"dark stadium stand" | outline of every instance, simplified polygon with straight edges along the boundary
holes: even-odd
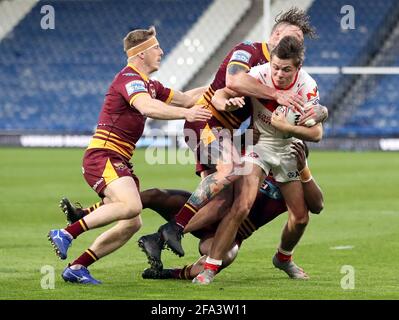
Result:
[[[151,0],[130,0],[62,1],[40,1],[33,9],[0,44],[0,132],[63,133],[88,134],[92,132],[106,90],[114,75],[126,62],[122,49],[122,38],[131,29],[154,25],[162,30],[158,37],[165,54],[171,51],[213,1],[211,0],[177,0],[173,1]],[[315,0],[309,10],[312,22],[318,30],[319,39],[306,41],[307,48],[305,66],[399,66],[399,32],[395,13],[399,13],[399,3],[394,0],[379,1],[365,0],[353,0],[349,3],[355,8],[355,30],[342,30],[340,8],[347,4],[346,0],[327,1]],[[313,74],[319,85],[322,102],[331,108],[330,118],[326,125],[326,136],[365,136],[370,137],[399,136],[399,108],[397,102],[399,98],[399,76],[351,76],[339,74]],[[41,18],[40,7],[44,4],[54,5],[56,15],[56,30],[43,30],[38,26]],[[351,108],[346,112],[339,112],[349,104]],[[349,89],[353,91],[350,96],[346,96]],[[397,34],[392,36],[393,29]]]
[[[103,100],[105,92],[114,75],[125,63],[122,40],[130,29],[147,27],[152,24],[162,30],[157,36],[166,55],[186,33],[212,1],[181,0],[171,1],[154,0],[148,1],[144,0],[58,1],[40,1],[34,8],[0,44],[0,131],[26,131],[35,132],[90,133],[96,124],[99,109]],[[41,30],[40,25],[41,18],[40,9],[43,4],[49,4],[54,7],[56,15],[56,30]]]
[[[393,13],[398,11],[398,3],[392,0],[381,2],[358,0],[350,1],[355,10],[355,29],[341,30],[341,17],[340,8],[349,3],[344,0],[330,1],[327,6],[325,1],[316,0],[308,11],[311,16],[312,23],[316,26],[319,36],[316,41],[307,41],[306,66],[366,66],[381,52],[384,42],[390,33],[390,28],[398,21],[393,17]],[[355,87],[355,94],[351,94],[350,99],[342,100],[342,98],[348,91],[353,90],[353,84],[358,80],[360,76],[336,75],[319,75],[315,74],[314,77],[319,84],[322,100],[327,106],[337,108],[337,104],[343,103],[342,109],[351,106],[351,113],[339,112],[335,115],[334,123],[330,120],[326,127],[326,136],[388,136],[399,135],[397,110],[394,106],[393,101],[398,98],[397,91],[388,90],[399,86],[399,76],[382,77],[377,77],[368,76],[366,81]],[[393,57],[398,57],[398,47],[384,54],[385,58],[380,61],[380,66],[392,65]],[[338,117],[348,117],[339,121],[335,121]],[[384,90],[390,94],[383,94]]]
[[[308,11],[311,17],[311,22],[317,29],[319,37],[316,41],[310,40],[306,40],[306,59],[305,64],[308,66],[355,66],[362,65],[372,53],[370,44],[375,42],[373,36],[376,31],[383,26],[385,18],[395,1],[391,0],[381,2],[358,0],[351,1],[350,3],[355,9],[355,30],[341,30],[341,19],[343,16],[340,12],[341,7],[349,3],[344,0],[330,1],[327,6],[324,0],[316,0]],[[318,83],[323,97],[328,97],[331,92],[339,82],[340,76],[338,75],[314,76]],[[373,11],[370,10],[370,3],[373,2]]]

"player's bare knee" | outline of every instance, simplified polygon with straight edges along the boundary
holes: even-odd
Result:
[[[138,217],[137,217],[131,221],[127,227],[129,230],[129,232],[133,233],[133,234],[140,230],[140,229],[142,226],[142,220],[139,215]]]
[[[307,214],[305,214],[301,216],[292,216],[291,221],[292,219],[293,224],[294,224],[298,227],[300,227],[305,228],[307,225],[309,221],[309,215]]]
[[[141,227],[142,223],[140,216],[136,218],[127,220],[123,220],[119,222],[118,223],[118,239],[124,242],[128,241]]]
[[[324,205],[323,201],[318,202],[320,203],[312,204],[312,206],[309,206],[309,210],[311,213],[318,214],[324,209]]]
[[[124,207],[125,207],[124,217],[122,218],[127,219],[131,219],[136,217],[140,214],[142,210],[142,206],[141,201],[134,201],[126,203],[125,203]]]

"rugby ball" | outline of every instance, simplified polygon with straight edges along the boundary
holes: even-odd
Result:
[[[297,125],[301,116],[301,114],[292,108],[281,105],[279,105],[276,109],[275,111],[279,113],[284,115],[288,122],[292,125]],[[292,137],[293,136],[289,134],[285,134],[281,133],[281,137],[284,139],[287,139]]]
[[[295,125],[297,125],[301,116],[301,114],[292,108],[281,105],[279,105],[276,109],[276,110],[278,113],[282,113],[290,124]]]

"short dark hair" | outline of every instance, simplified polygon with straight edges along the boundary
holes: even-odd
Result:
[[[305,11],[300,9],[296,7],[292,7],[291,9],[285,12],[280,12],[275,19],[275,23],[272,28],[272,32],[279,26],[282,24],[288,24],[296,26],[302,31],[304,36],[308,36],[309,38],[313,39],[317,37],[316,29],[311,25],[309,15]]]
[[[299,67],[303,63],[304,59],[304,52],[305,54],[304,44],[295,37],[291,36],[286,36],[281,39],[277,46],[271,51],[271,57],[276,56],[280,59],[287,60],[291,58],[294,62],[295,67]]]

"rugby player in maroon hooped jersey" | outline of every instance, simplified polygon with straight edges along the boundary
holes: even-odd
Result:
[[[219,271],[228,266],[234,261],[241,246],[242,241],[248,238],[257,230],[287,210],[286,204],[273,178],[268,176],[260,188],[255,202],[248,216],[240,226],[235,241],[223,259],[223,263]],[[191,280],[204,270],[205,261],[213,242],[217,224],[223,216],[212,216],[202,214],[203,207],[190,222],[185,229],[200,239],[199,246],[199,251],[202,257],[194,263],[181,268],[165,269],[160,269],[151,268],[145,269],[142,275],[144,279],[174,279]],[[179,210],[185,203],[190,196],[190,192],[183,190],[161,189],[154,188],[139,192],[144,207],[155,211],[168,221],[172,220]],[[312,213],[319,214],[323,208],[323,193],[313,177],[309,178],[310,170],[307,166],[308,149],[305,143],[294,142],[292,148],[297,161],[297,166],[304,191],[305,202]],[[76,207],[67,199],[63,199],[63,211],[67,217],[68,223],[72,223],[91,213],[84,209]],[[298,279],[304,279],[308,278],[307,274],[292,262],[289,268],[279,268],[291,278]],[[206,206],[219,206],[218,202],[213,199]],[[231,204],[233,198],[225,200]]]
[[[143,133],[146,117],[158,119],[185,119],[189,121],[205,121],[210,118],[211,112],[200,105],[192,107],[202,92],[201,89],[193,90],[190,95],[164,87],[160,82],[149,79],[149,75],[159,69],[163,52],[156,38],[156,32],[153,26],[146,30],[140,29],[129,32],[124,39],[124,49],[128,58],[128,65],[121,70],[115,77],[108,90],[99,118],[96,130],[84,155],[82,168],[84,177],[92,189],[103,199],[104,205],[98,207],[89,215],[63,229],[54,229],[49,232],[48,237],[55,249],[57,255],[62,259],[66,259],[68,250],[73,240],[85,231],[107,225],[118,220],[117,225],[100,235],[86,251],[63,271],[62,276],[65,281],[96,284],[101,283],[90,275],[87,266],[105,255],[110,253],[118,248],[128,241],[133,233],[139,229],[141,225],[140,213],[142,208],[139,192],[139,181],[133,172],[133,167],[129,161],[133,154],[136,143]],[[172,104],[179,107],[167,105]]]
[[[272,176],[267,176],[257,194],[256,200],[248,216],[241,224],[234,242],[223,258],[223,263],[219,271],[228,266],[234,261],[237,255],[243,241],[248,238],[257,230],[270,222],[281,214],[287,211],[286,204],[276,183]],[[142,275],[144,279],[175,279],[190,280],[195,278],[198,274],[204,270],[204,266],[214,240],[218,221],[209,226],[209,219],[205,218],[190,229],[192,234],[200,239],[199,246],[199,251],[202,257],[194,263],[181,268],[165,269],[159,270],[152,268],[145,269]],[[148,203],[148,207],[156,211],[167,220],[171,220],[176,212],[178,207],[184,204],[190,193],[182,190],[160,190],[154,189],[144,191],[141,195],[143,199],[143,203]],[[310,211],[319,215],[323,208],[323,193],[313,177],[310,179],[300,176],[304,190],[304,198]],[[311,172],[306,163],[306,159],[308,155],[308,150],[306,144],[301,142],[294,142],[292,145],[293,153],[297,160],[297,167],[299,172]],[[290,278],[299,279],[308,279],[307,274],[300,268],[294,264],[291,264],[291,269],[281,268]],[[151,200],[147,202],[145,192],[152,193]],[[187,227],[191,226],[192,219]]]
[[[155,249],[158,242],[159,250],[165,245],[181,257],[185,254],[181,244],[181,239],[185,227],[198,211],[202,207],[218,192],[216,198],[222,201],[231,194],[231,190],[227,187],[231,184],[235,165],[235,159],[239,159],[239,152],[234,152],[234,147],[227,147],[229,140],[223,139],[223,151],[233,155],[230,161],[223,165],[218,164],[217,168],[201,161],[201,153],[209,147],[220,151],[219,141],[221,128],[237,129],[243,121],[251,115],[251,109],[247,107],[240,108],[232,112],[224,112],[215,108],[211,100],[216,90],[226,87],[244,96],[249,96],[261,99],[274,100],[279,104],[294,107],[299,109],[304,105],[301,97],[295,94],[273,88],[263,84],[246,73],[251,67],[268,62],[270,58],[269,50],[273,49],[284,36],[291,35],[303,42],[304,36],[315,37],[315,31],[309,21],[309,16],[302,10],[293,8],[277,17],[268,43],[253,43],[245,42],[239,44],[230,51],[220,66],[212,83],[203,96],[207,107],[212,111],[213,117],[206,122],[200,122],[186,123],[185,129],[189,129],[196,134],[196,139],[189,139],[188,144],[197,157],[196,173],[200,173],[203,180],[176,216],[175,220],[169,222],[160,227],[157,233],[144,236],[139,239],[139,245],[147,255],[150,263],[153,267],[162,266],[161,261],[156,260],[159,254]],[[316,117],[312,109],[302,116],[307,120],[312,117]],[[209,175],[216,171],[216,175]]]

